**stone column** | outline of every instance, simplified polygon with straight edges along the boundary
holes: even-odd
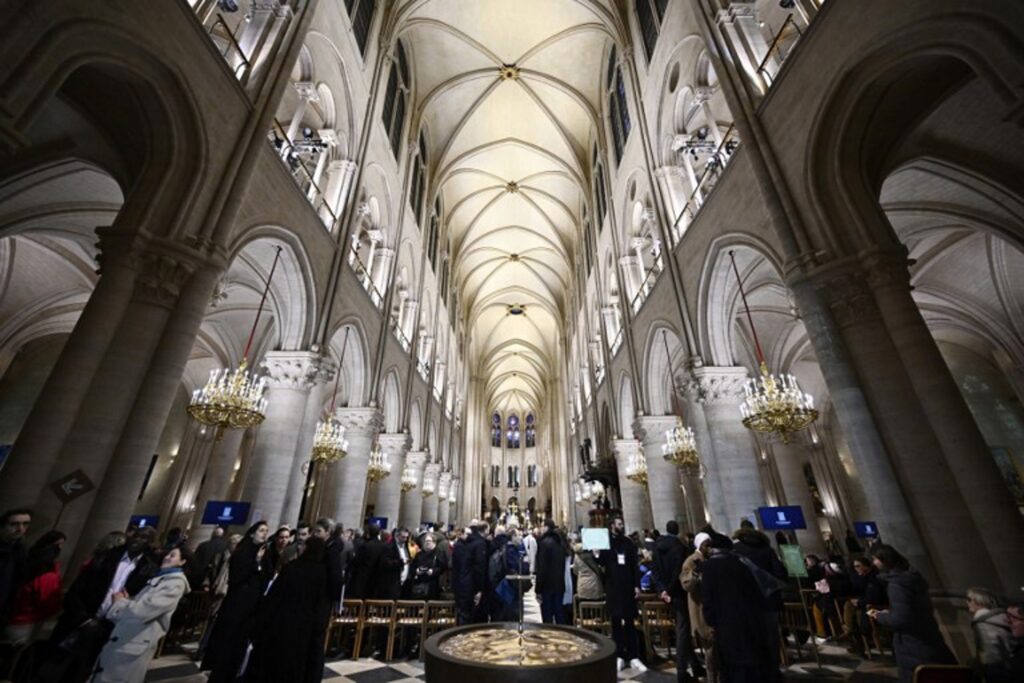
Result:
[[[648,491],[654,524],[660,531],[664,531],[665,524],[670,520],[682,521],[686,519],[684,502],[681,489],[678,468],[664,459],[662,447],[666,442],[665,432],[676,425],[677,420],[676,416],[641,416],[636,419],[632,426],[633,432],[641,441],[647,464],[649,474]]]
[[[689,194],[684,184],[684,176],[683,169],[677,166],[664,166],[655,170],[655,175],[662,189],[662,195],[667,203],[666,210],[672,222],[670,232],[674,240],[678,240],[688,227],[688,222],[683,214]]]
[[[755,447],[751,433],[742,423],[739,405],[744,395],[744,388],[748,375],[745,367],[697,367],[692,372],[693,381],[696,385],[692,390],[697,396],[702,408],[705,425],[694,424],[702,459],[707,471],[705,479],[712,524],[724,533],[735,529],[744,518],[756,523],[756,509],[765,503]],[[704,434],[710,437],[710,448],[706,448]]]
[[[210,501],[227,500],[228,489],[246,430],[227,430],[219,442],[215,442],[207,466],[196,500],[196,509],[192,520],[190,536],[194,538],[207,536],[206,532],[213,526],[202,527],[201,520],[203,512]]]
[[[310,391],[314,383],[319,355],[308,351],[274,351],[267,354],[262,364],[268,375],[267,404],[267,415],[260,427],[243,492],[243,499],[252,503],[253,520],[265,519],[272,525],[284,522],[282,515],[289,482],[293,474],[296,448]]]
[[[642,454],[642,446],[639,440],[633,439],[612,440],[611,447],[615,456],[618,478],[618,483],[622,504],[623,517],[628,533],[633,531],[652,527],[652,522],[646,487],[636,483],[626,477],[629,463],[634,454]]]
[[[441,466],[439,463],[430,463],[425,466],[423,480],[433,482],[434,486],[434,493],[422,499],[421,516],[421,521],[432,523],[436,523],[438,510],[439,500],[437,492]]]
[[[1024,521],[990,454],[989,448],[931,334],[911,293],[910,280],[905,257],[875,263],[868,273],[868,284],[874,292],[879,311],[892,339],[923,412],[931,425],[946,461],[978,530],[1006,590],[1019,588],[1024,581],[1024,545],[1011,539],[1024,539]]]
[[[331,230],[337,229],[334,225],[334,221],[340,219],[351,189],[352,178],[358,165],[350,160],[341,160],[328,163],[326,171],[328,177],[324,194],[325,202],[321,212],[321,218]]]
[[[637,273],[638,267],[638,260],[636,256],[632,254],[625,254],[618,259],[627,293],[626,300],[630,305],[633,299],[637,294],[641,286],[642,278],[638,279]]]
[[[382,295],[389,279],[395,257],[395,250],[387,247],[378,247],[373,267],[373,283],[376,288]]]
[[[245,83],[257,81],[269,62],[270,55],[266,48],[275,46],[277,38],[292,16],[292,8],[288,5],[282,5],[279,0],[261,1],[263,2],[253,2],[245,14],[246,23],[237,41],[242,53],[249,63],[249,72],[244,79]],[[235,65],[236,75],[239,75],[240,67]]]
[[[441,472],[438,487],[438,521],[444,528],[447,524],[450,505],[448,504],[449,490],[451,483],[451,472]]]
[[[824,557],[824,541],[817,520],[812,496],[803,471],[804,464],[808,462],[810,454],[804,444],[793,441],[788,444],[778,442],[772,444],[771,449],[785,496],[787,505],[799,505],[809,528],[796,531],[797,540],[804,553],[814,553]],[[835,535],[839,539],[842,533]]]
[[[111,228],[99,228],[100,246],[100,278],[36,400],[21,430],[0,476],[0,497],[5,507],[32,506],[49,481],[63,442],[72,428],[77,414],[88,392],[89,385],[117,331],[118,322],[128,305],[139,270],[136,256],[131,248],[130,239]],[[35,510],[36,524],[42,526],[47,520],[40,518],[40,510]],[[66,475],[69,471],[53,472],[56,476]]]
[[[416,319],[416,313],[419,305],[417,300],[408,297],[403,303],[401,317],[401,330],[405,339],[411,343],[413,326]]]
[[[388,528],[397,528],[400,524],[400,508],[402,499],[401,484],[402,472],[405,465],[406,455],[411,445],[411,439],[408,433],[396,433],[378,435],[378,441],[382,454],[386,456],[392,465],[391,474],[376,483],[377,490],[375,510],[375,516],[388,518]]]
[[[411,529],[417,528],[421,521],[420,517],[422,509],[422,499],[421,492],[424,470],[429,454],[424,451],[409,451],[405,457],[405,467],[415,474],[416,488],[401,493],[401,503],[399,517],[399,525]]]
[[[337,137],[334,129],[321,129],[317,133],[325,146],[320,149],[315,168],[311,178],[311,182],[307,192],[307,199],[316,206],[316,198],[324,194],[324,188],[322,185],[322,178],[333,149],[337,142]]]
[[[357,408],[343,408],[336,411],[336,417],[345,428],[345,437],[349,444],[348,455],[340,461],[333,464],[326,478],[329,485],[324,501],[323,512],[332,516],[347,528],[360,526],[364,519],[369,457],[373,443],[383,426],[383,416],[378,409],[370,407]]]
[[[308,396],[304,413],[299,431],[282,512],[283,523],[294,524],[298,522],[307,480],[307,465],[310,461],[317,422],[323,417],[325,403],[329,398],[336,372],[336,365],[331,359],[319,355],[314,361],[315,369],[312,378],[314,382]],[[311,523],[315,520],[306,519]]]

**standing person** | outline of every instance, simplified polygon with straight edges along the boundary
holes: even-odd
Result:
[[[714,641],[711,630],[704,618],[701,597],[701,581],[703,562],[711,555],[711,534],[702,531],[694,539],[695,552],[684,561],[679,581],[687,594],[688,609],[693,636],[704,651],[706,666],[706,679],[708,683],[718,683],[717,654],[714,649]]]
[[[294,533],[294,537],[293,542],[286,547],[282,554],[281,563],[285,564],[296,559],[302,552],[311,534],[310,526],[308,522],[299,522]]]
[[[291,539],[291,529],[286,525],[282,525],[274,534],[269,544],[267,554],[269,562],[275,573],[280,571],[282,558],[286,548],[290,545]]]
[[[528,563],[531,573],[535,571],[536,558],[538,547],[537,535],[539,535],[539,530],[535,528],[525,530],[523,541]]]
[[[145,678],[146,670],[156,651],[160,640],[168,631],[172,616],[182,598],[189,590],[189,582],[183,570],[193,558],[191,552],[182,544],[170,548],[163,557],[157,573],[133,599],[122,591],[115,594],[106,618],[113,622],[114,628],[99,657],[92,683],[135,683]]]
[[[666,533],[655,540],[652,568],[652,577],[655,589],[660,599],[673,607],[675,617],[677,678],[680,683],[691,680],[691,671],[694,678],[703,677],[704,671],[694,652],[692,638],[692,626],[690,621],[687,597],[679,578],[682,572],[683,563],[689,554],[679,537],[679,525],[674,519],[665,524]]]
[[[438,547],[433,532],[426,532],[420,539],[421,550],[416,555],[411,568],[410,591],[411,598],[415,600],[437,600],[441,592],[440,585],[441,577],[448,569],[447,554]]]
[[[0,517],[0,629],[6,626],[16,592],[23,582],[28,555],[24,540],[28,532],[32,515],[31,511],[26,509],[12,509],[4,512]]]
[[[553,521],[548,519],[544,524],[544,533],[539,542],[536,558],[536,592],[540,602],[543,623],[565,624],[564,611],[562,607],[562,600],[565,590],[565,571],[566,553],[560,536]]]
[[[334,520],[329,518],[320,518],[316,522],[312,530],[311,536],[324,540],[326,545],[327,585],[327,594],[333,610],[339,607],[346,581],[349,561],[354,552],[347,548],[339,530],[341,524],[336,526]]]
[[[15,595],[8,624],[5,631],[6,637],[16,645],[25,645],[30,642],[33,634],[40,625],[60,612],[62,600],[60,565],[57,560],[66,537],[61,531],[51,530],[38,539],[29,550],[22,584]]]
[[[627,662],[632,669],[642,672],[646,671],[646,667],[638,657],[638,637],[634,622],[637,615],[637,600],[640,594],[640,576],[637,546],[625,534],[625,525],[621,516],[613,516],[610,526],[610,550],[602,550],[597,554],[598,562],[602,566],[605,579],[606,605],[607,613],[612,625],[612,635],[617,647],[617,667],[621,672]]]
[[[327,592],[326,542],[320,538],[314,537],[307,540],[302,551],[295,560],[285,564],[260,607],[253,631],[253,651],[245,680],[254,683],[289,681],[300,683],[320,682],[323,675],[323,646],[330,608]]]
[[[394,600],[400,598],[400,581],[402,566],[397,549],[393,543],[386,543],[380,539],[380,528],[374,524],[367,524],[364,531],[365,542],[357,549],[353,563],[353,576],[349,587],[353,598]]]
[[[768,650],[772,647],[765,634],[761,590],[753,574],[732,550],[732,541],[722,534],[712,533],[710,542],[711,548],[710,554],[700,565],[700,586],[702,610],[706,623],[713,631],[714,647],[721,680],[725,683],[767,682],[778,679],[777,653],[773,656]]]
[[[211,585],[216,576],[211,569],[216,559],[221,556],[228,546],[223,527],[217,526],[211,532],[209,539],[201,543],[196,547],[194,564],[189,568],[189,574],[193,590],[200,590],[205,585]]]
[[[487,543],[482,533],[487,527],[487,523],[474,518],[468,528],[465,538],[456,543],[452,558],[452,587],[455,597],[458,625],[486,622],[486,606],[483,599],[487,591],[487,568],[488,562]]]
[[[403,527],[396,532],[392,542],[396,549],[401,565],[399,579],[399,590],[400,596],[404,599],[408,598],[411,587],[410,579],[412,562],[415,554],[411,541],[411,535],[408,529]]]
[[[738,555],[744,557],[760,569],[781,581],[788,580],[788,573],[765,534],[753,527],[752,523],[746,520],[732,537],[736,542],[731,549]],[[780,667],[780,639],[779,618],[784,604],[781,590],[766,597],[762,595],[763,609],[759,611],[763,622],[764,638],[767,643],[768,669],[774,673],[772,680],[781,680]]]
[[[902,683],[911,683],[914,669],[921,664],[957,664],[956,660],[946,644],[934,618],[926,580],[915,570],[910,567],[906,559],[891,546],[879,543],[871,547],[870,556],[874,565],[880,571],[880,579],[886,584],[889,609],[868,611],[869,616],[893,632],[893,648]]]
[[[851,653],[860,655],[864,653],[863,639],[871,632],[870,620],[867,616],[867,609],[883,607],[887,602],[886,591],[878,576],[878,571],[866,557],[858,556],[853,559],[854,573],[851,580],[851,592],[843,607],[843,617],[844,631],[841,638],[850,642],[846,649]]]
[[[587,601],[603,600],[605,596],[603,581],[603,571],[594,556],[592,550],[584,549],[581,543],[576,543],[573,548],[575,554],[572,565],[572,571],[577,577],[577,594],[580,600]]]
[[[1007,622],[1005,611],[999,607],[997,597],[989,590],[982,588],[969,588],[967,592],[967,608],[971,614],[971,624],[975,642],[975,668],[987,683],[1009,683],[1012,679],[1008,664],[1013,646],[1013,640],[1010,626]]]
[[[210,671],[209,683],[227,683],[235,680],[244,658],[253,622],[259,603],[273,574],[273,569],[267,556],[269,527],[265,521],[259,521],[251,526],[231,557],[229,565],[228,590],[217,615],[200,669]]]

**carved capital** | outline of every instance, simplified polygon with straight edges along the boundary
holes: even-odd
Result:
[[[345,427],[347,438],[357,437],[373,438],[383,430],[383,414],[377,408],[367,407],[360,408],[344,408],[336,411],[336,416],[340,423]]]
[[[411,437],[406,433],[387,433],[378,435],[378,443],[382,452],[393,458],[402,458],[411,446]]]
[[[313,102],[317,102],[319,100],[319,96],[317,92],[316,84],[311,82],[295,82],[293,85],[298,94],[300,99]]]
[[[691,370],[691,376],[685,387],[685,391],[689,396],[706,405],[722,403],[733,404],[739,404],[745,395],[744,388],[748,378],[748,369],[741,367],[698,367]]]
[[[148,251],[139,255],[137,261],[139,272],[134,293],[134,298],[165,307],[171,307],[177,302],[182,287],[195,270],[198,264],[196,260],[181,258],[179,255],[160,251]]]
[[[321,356],[317,353],[309,351],[272,351],[267,353],[261,365],[268,377],[268,386],[272,389],[278,388],[308,391],[314,384],[320,368],[319,363]]]
[[[707,86],[699,86],[694,89],[694,99],[699,104],[709,101],[714,94],[715,90],[713,87]]]
[[[429,458],[429,453],[425,451],[408,451],[405,462],[406,467],[415,471],[419,474],[424,468]]]
[[[676,416],[672,415],[665,416],[643,416],[636,418],[632,425],[633,432],[641,441],[644,446],[659,445],[665,443],[665,432],[676,426],[677,422]]]

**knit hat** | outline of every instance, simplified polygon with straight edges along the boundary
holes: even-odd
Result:
[[[711,541],[711,535],[705,532],[699,532],[695,538],[694,543],[696,549],[699,550],[702,544],[706,542]]]

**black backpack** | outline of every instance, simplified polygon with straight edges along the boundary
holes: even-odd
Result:
[[[496,586],[506,576],[507,572],[505,553],[505,549],[501,548],[492,552],[488,562],[488,578],[490,586]]]

